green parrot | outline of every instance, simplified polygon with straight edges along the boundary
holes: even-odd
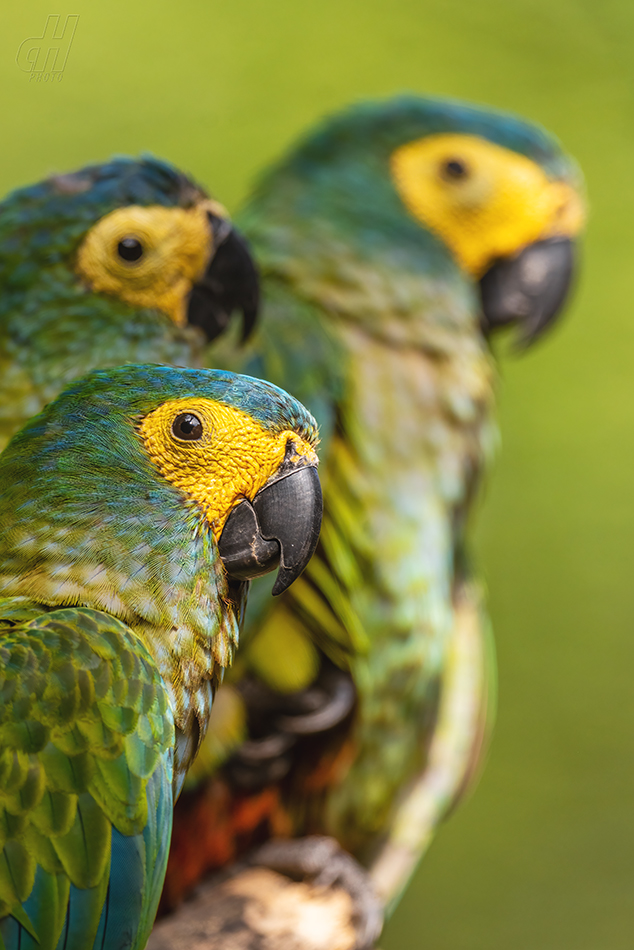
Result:
[[[236,221],[250,242],[262,272],[263,318],[243,348],[229,331],[211,345],[216,364],[263,377],[292,391],[312,410],[321,428],[325,517],[319,547],[301,580],[274,603],[265,584],[254,583],[240,656],[218,698],[218,722],[194,767],[192,787],[177,804],[166,903],[174,905],[205,871],[226,862],[263,836],[331,835],[361,863],[384,904],[393,908],[438,823],[468,784],[484,745],[493,706],[494,681],[488,619],[468,551],[469,513],[498,440],[495,418],[495,368],[488,337],[500,327],[516,324],[522,347],[540,337],[567,299],[584,212],[580,172],[553,137],[539,127],[508,114],[449,100],[406,95],[379,102],[362,102],[320,123],[262,178]],[[292,874],[302,872],[304,855],[296,840],[269,850],[269,864]],[[331,851],[322,851],[333,878]]]
[[[206,342],[223,330],[234,308],[243,310],[244,334],[248,335],[257,314],[258,294],[257,274],[244,241],[227,220],[226,212],[189,178],[168,163],[148,156],[139,159],[119,158],[16,190],[0,203],[0,450],[14,432],[62,390],[65,384],[93,368],[148,362],[203,366]]]
[[[321,511],[314,420],[301,404],[271,384],[221,371],[135,365],[94,372],[74,382],[13,438],[0,457],[0,944],[1,950],[144,950],[152,926],[165,872],[175,797],[207,728],[213,695],[236,646],[249,578],[280,566],[276,583],[281,592],[301,572],[317,541]]]

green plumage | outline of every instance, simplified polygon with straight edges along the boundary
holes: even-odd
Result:
[[[113,830],[149,849],[144,859],[148,872],[140,899],[143,909],[127,947],[144,948],[154,918],[167,858],[171,819],[171,792],[174,733],[173,715],[165,686],[148,651],[128,627],[102,612],[78,608],[44,611],[42,607],[19,598],[0,599],[0,815],[0,946],[54,950],[61,936],[71,895],[82,891],[83,917],[80,947],[92,947],[101,923],[109,947],[115,935],[102,919],[111,871],[111,847]],[[153,835],[143,835],[160,817],[162,828]],[[23,942],[14,945],[20,924]],[[71,913],[69,929],[76,931]]]
[[[147,365],[100,371],[78,380],[14,437],[0,457],[0,949],[8,950],[144,950],[160,897],[170,840],[173,799],[205,733],[214,692],[236,644],[247,584],[228,579],[203,508],[164,478],[139,433],[139,421],[166,401],[200,397],[240,409],[273,433],[290,430],[315,442],[315,422],[300,404],[272,385],[232,374]]]

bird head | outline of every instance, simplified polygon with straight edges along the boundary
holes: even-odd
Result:
[[[132,623],[135,619],[169,628],[204,626],[230,593],[232,579],[238,583],[280,566],[276,586],[280,593],[302,572],[317,543],[321,514],[321,496],[316,469],[317,424],[300,403],[269,383],[229,373],[145,365],[97,371],[75,382],[15,436],[0,458],[0,594],[25,596],[46,604],[80,604],[108,611]]]
[[[258,229],[267,229],[266,217],[276,218],[269,263],[274,269],[282,258],[284,207],[289,208],[313,235],[303,243],[301,253],[318,257],[317,245],[330,232],[330,245],[351,275],[356,262],[346,263],[346,245],[354,247],[357,258],[376,263],[377,282],[382,268],[443,278],[453,268],[479,288],[482,326],[485,332],[507,324],[519,324],[521,341],[528,343],[538,337],[561,309],[569,289],[575,262],[574,244],[585,222],[579,170],[553,137],[536,125],[504,113],[451,101],[410,95],[359,104],[331,118],[306,139],[261,183],[250,224],[257,243]],[[400,299],[406,307],[407,289],[402,281]],[[302,265],[296,260],[289,267],[299,274]]]
[[[258,276],[245,242],[229,221],[227,212],[188,177],[168,163],[148,156],[139,159],[119,158],[72,173],[59,175],[12,193],[0,205],[0,283],[6,302],[23,310],[54,301],[80,308],[88,321],[95,299],[108,298],[111,308],[122,307],[127,315],[147,311],[167,318],[175,327],[198,326],[210,340],[224,329],[234,309],[242,310],[244,337],[248,335],[256,319],[258,303]]]

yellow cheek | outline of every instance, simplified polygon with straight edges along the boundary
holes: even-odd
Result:
[[[233,507],[245,498],[252,500],[284,461],[289,440],[293,443],[296,455],[306,459],[306,464],[317,465],[317,458],[313,447],[290,430],[272,434],[242,411],[212,400],[198,399],[182,399],[163,404],[143,420],[139,430],[148,453],[167,481],[188,494],[203,510],[217,541]],[[172,421],[184,411],[197,415],[203,424],[203,437],[198,441],[185,442],[175,439],[171,433]]]
[[[474,136],[445,134],[426,137],[402,146],[393,153],[391,160],[392,176],[403,203],[418,220],[442,238],[464,269],[478,279],[496,258],[509,257],[534,240],[558,234],[574,237],[581,229],[584,217],[583,203],[577,191],[567,182],[550,180],[539,166],[529,158]],[[468,168],[469,174],[460,180],[445,180],[440,172],[444,163],[453,158],[459,158]]]
[[[179,326],[186,324],[186,302],[193,285],[202,275],[213,250],[213,240],[206,209],[216,210],[205,200],[192,209],[131,206],[117,209],[98,221],[88,233],[79,249],[76,264],[77,272],[93,290],[116,296],[134,307],[158,309],[166,314]],[[128,235],[137,238],[145,248],[142,256],[137,262],[126,262],[116,253],[119,242]]]

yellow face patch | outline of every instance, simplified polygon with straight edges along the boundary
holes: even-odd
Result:
[[[116,296],[134,307],[154,308],[164,312],[179,326],[185,325],[187,298],[194,284],[202,275],[213,251],[213,236],[207,214],[208,210],[218,213],[219,205],[205,200],[192,209],[131,206],[117,209],[99,220],[87,234],[78,251],[76,270],[93,290]]]
[[[556,235],[573,237],[580,231],[584,220],[583,200],[573,186],[563,181],[550,180],[539,166],[529,158],[475,136],[439,133],[411,142],[397,149],[391,156],[392,176],[402,200],[410,212],[423,224],[442,238],[463,268],[476,278],[480,277],[496,259],[511,256],[529,243]]]
[[[166,480],[192,497],[202,508],[217,540],[232,509],[245,498],[252,500],[285,459],[296,462],[302,460],[308,465],[317,465],[317,457],[313,447],[292,430],[273,433],[242,411],[213,400],[191,398],[166,402],[145,417],[140,425],[140,433],[150,456]]]

